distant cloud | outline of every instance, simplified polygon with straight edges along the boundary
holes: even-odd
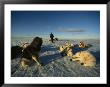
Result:
[[[85,32],[85,30],[81,29],[68,29],[60,28],[57,30],[64,32]]]

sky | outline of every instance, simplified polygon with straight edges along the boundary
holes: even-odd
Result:
[[[52,32],[56,38],[65,39],[99,39],[100,37],[100,11],[11,11],[11,36],[14,37],[34,37],[38,36],[44,38],[49,38],[49,34]]]

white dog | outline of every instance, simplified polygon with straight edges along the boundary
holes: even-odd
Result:
[[[82,52],[78,52],[74,55],[72,60],[75,61],[79,61],[81,65],[86,66],[91,66],[92,67],[96,65],[96,59],[90,52],[86,51],[80,51]]]

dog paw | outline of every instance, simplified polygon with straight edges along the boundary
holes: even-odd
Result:
[[[21,65],[20,64],[20,69],[25,70],[29,69],[28,68],[28,65],[23,66]]]

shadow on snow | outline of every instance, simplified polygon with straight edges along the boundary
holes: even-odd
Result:
[[[53,47],[55,46],[49,45],[45,45],[47,46],[42,46],[41,54],[42,53],[47,53],[45,55],[41,55],[40,58],[41,63],[44,65],[45,65],[57,59],[62,58],[63,58],[59,52],[58,52],[57,48]],[[91,47],[94,45],[88,44],[86,45],[89,47],[83,48],[79,48],[77,44],[76,44],[73,49],[73,52],[74,54],[80,51],[84,51],[89,50],[87,49]],[[96,58],[98,64],[100,61],[100,51],[97,51],[93,52],[95,51],[90,51]],[[53,52],[54,52],[54,53],[53,54]]]

